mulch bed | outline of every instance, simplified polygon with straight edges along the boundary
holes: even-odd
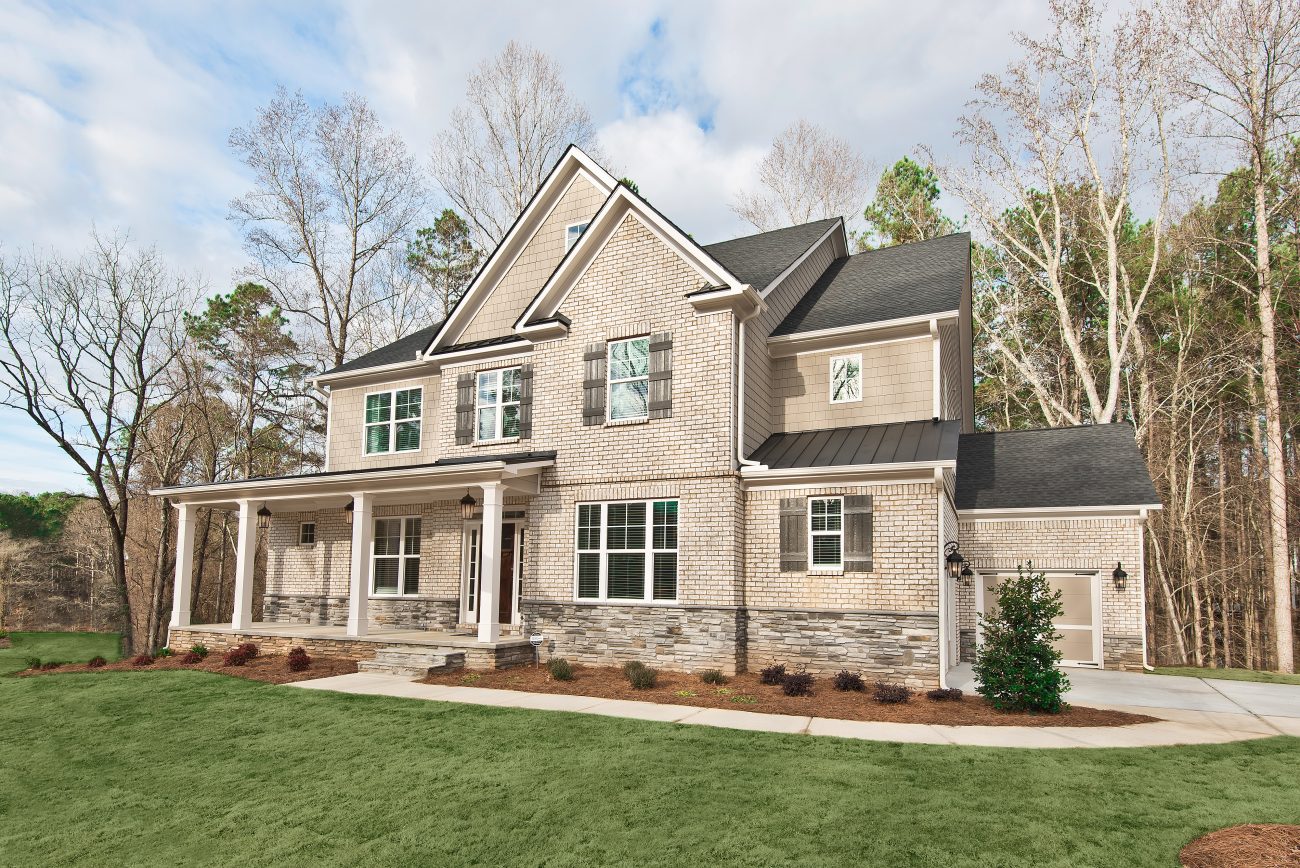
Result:
[[[357,663],[353,659],[333,657],[313,656],[311,664],[306,670],[299,672],[289,671],[286,655],[257,656],[241,666],[223,666],[221,652],[213,652],[199,664],[184,665],[179,655],[156,658],[154,663],[138,667],[127,660],[113,662],[97,668],[92,668],[85,664],[66,664],[53,669],[26,670],[18,674],[21,678],[55,674],[166,670],[184,669],[210,672],[274,684],[284,684],[357,672]]]
[[[1275,824],[1247,824],[1220,829],[1195,839],[1180,851],[1180,862],[1186,868],[1294,868],[1300,864],[1300,826]]]
[[[834,691],[829,677],[816,679],[813,696],[786,697],[779,686],[762,685],[756,672],[732,676],[724,686],[704,684],[698,675],[660,671],[656,688],[633,690],[620,668],[573,666],[574,679],[566,682],[552,680],[546,668],[526,666],[500,670],[483,670],[440,673],[423,679],[423,683],[505,689],[554,694],[570,694],[747,711],[852,720],[951,725],[1034,726],[1117,726],[1156,721],[1154,717],[1076,706],[1056,715],[1000,712],[987,704],[981,697],[968,695],[960,701],[937,702],[926,698],[923,691],[916,692],[908,703],[887,705],[872,700],[870,682],[865,693]]]

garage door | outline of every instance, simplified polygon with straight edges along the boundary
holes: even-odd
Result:
[[[1060,638],[1054,643],[1062,655],[1062,665],[1100,666],[1100,613],[1098,609],[1099,587],[1097,574],[1077,574],[1046,574],[1050,588],[1062,592],[1063,615],[1053,621]],[[980,610],[992,614],[996,612],[996,585],[1010,576],[1004,575],[981,576]]]

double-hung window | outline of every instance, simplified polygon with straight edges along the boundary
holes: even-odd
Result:
[[[313,522],[300,523],[299,530],[299,544],[305,546],[310,546],[315,544],[316,538],[316,524]]]
[[[566,254],[575,244],[588,227],[589,222],[577,222],[566,226],[565,233],[565,250]]]
[[[647,419],[649,415],[649,337],[642,337],[610,342],[608,364],[608,403],[611,421]]]
[[[678,540],[678,502],[673,500],[579,504],[577,517],[576,598],[584,600],[661,602],[677,600]]]
[[[815,569],[843,569],[843,499],[839,497],[809,498],[810,568]]]
[[[477,377],[477,440],[482,441],[518,437],[520,426],[520,367],[478,372]]]
[[[377,595],[416,595],[419,590],[420,542],[422,522],[420,518],[379,518],[374,520],[374,531],[372,569],[372,594]]]
[[[862,400],[862,354],[852,354],[850,355],[835,356],[830,359],[830,400],[831,404],[855,402]]]
[[[365,400],[365,432],[364,451],[367,455],[419,450],[420,446],[422,407],[422,387],[367,394]]]

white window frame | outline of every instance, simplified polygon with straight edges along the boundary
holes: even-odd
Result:
[[[681,501],[677,498],[653,498],[644,500],[587,501],[575,504],[573,535],[574,543],[573,598],[576,602],[639,605],[677,605],[680,599],[681,560],[680,547],[682,521]],[[608,547],[608,515],[610,506],[644,504],[646,515],[645,524],[646,544],[644,549],[612,549]],[[639,598],[608,597],[609,554],[630,554],[642,551],[645,556],[643,597]],[[656,503],[676,503],[676,546],[656,548],[654,537],[654,507]],[[654,597],[654,562],[656,554],[673,555],[676,560],[676,583],[672,599]],[[577,545],[581,506],[595,506],[599,508],[598,548],[579,549]],[[579,596],[580,559],[582,555],[596,555],[599,559],[599,595],[595,597]]]
[[[807,510],[808,554],[808,566],[810,571],[842,571],[844,567],[844,496],[828,495],[809,497]],[[839,516],[841,525],[837,531],[821,530],[813,530],[813,504],[818,501],[831,501],[838,502],[840,507]],[[837,537],[839,541],[839,549],[840,555],[839,562],[835,564],[815,564],[815,541],[816,537]]]
[[[831,404],[857,403],[863,401],[864,383],[861,353],[847,353],[831,356],[828,365],[829,382],[828,387],[828,397]],[[835,398],[835,363],[842,360],[849,361],[855,363],[857,367],[857,398]]]
[[[620,424],[649,420],[649,410],[650,355],[649,346],[650,338],[647,334],[609,341],[607,346],[606,369],[607,373],[606,396],[607,418],[610,424]],[[647,343],[647,363],[646,374],[642,376],[615,378],[613,374],[613,352],[615,346],[643,340]],[[613,389],[616,384],[634,383],[643,380],[646,384],[646,412],[640,415],[614,418]]]
[[[567,254],[582,236],[590,225],[590,220],[578,221],[565,225],[564,236],[565,253]],[[580,227],[576,235],[570,238],[570,230],[576,227]]]
[[[361,449],[363,457],[391,455],[400,452],[417,452],[424,446],[422,423],[424,401],[423,386],[404,387],[365,393],[362,404],[362,424],[363,422]],[[389,419],[385,422],[370,422],[366,420],[367,406],[370,396],[388,394],[390,398],[389,411]],[[420,392],[418,404],[419,415],[397,420],[397,393],[415,391]],[[396,435],[397,424],[415,423],[418,431],[418,442],[415,448],[398,449]],[[368,451],[369,429],[381,427],[388,427],[388,448],[381,451]]]
[[[423,561],[423,542],[422,538],[424,530],[422,516],[418,515],[393,515],[372,517],[372,537],[370,559],[369,597],[373,599],[414,598],[419,597],[420,571]],[[376,555],[374,541],[378,539],[377,522],[395,520],[401,522],[400,551],[397,555]],[[376,565],[379,559],[396,559],[398,563],[398,583],[396,592],[379,592],[376,585],[377,575]],[[421,521],[420,532],[414,535],[420,542],[419,551],[413,554],[408,551],[408,524],[412,521]],[[405,591],[409,558],[417,559],[415,581],[417,591],[409,594]]]
[[[303,522],[299,524],[298,541],[298,546],[314,546],[316,543],[316,536],[317,526],[316,522]],[[307,527],[311,527],[311,535],[312,539],[309,541],[304,541],[305,532]]]
[[[504,420],[504,408],[511,406],[520,408],[521,400],[503,401],[502,379],[507,371],[516,371],[516,388],[519,389],[519,377],[522,372],[522,365],[507,366],[509,367],[478,371],[475,375],[475,407],[474,424],[475,442],[481,443],[503,441],[514,441],[520,439],[518,434],[507,436],[503,432]],[[480,377],[496,374],[496,401],[492,404],[481,403],[481,394]],[[480,437],[479,414],[482,409],[494,409],[496,414],[493,435],[487,438]]]

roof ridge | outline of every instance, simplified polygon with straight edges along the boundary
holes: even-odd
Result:
[[[749,240],[776,233],[789,231],[819,224],[828,223],[839,220],[843,218],[837,216],[818,219],[775,229],[762,231],[745,235],[728,238],[702,245],[705,249],[712,247],[737,241]]]

